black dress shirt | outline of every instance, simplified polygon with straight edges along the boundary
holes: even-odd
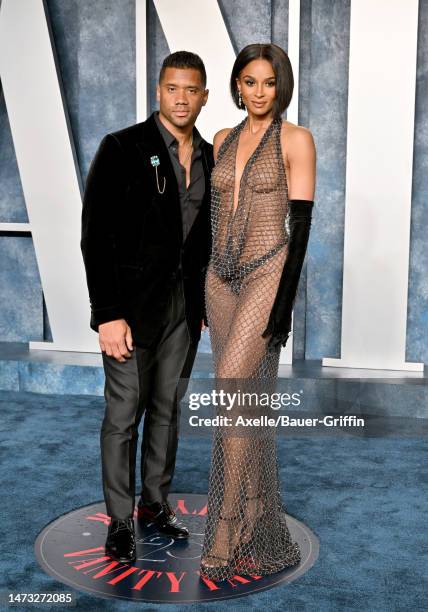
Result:
[[[205,188],[205,181],[202,160],[202,155],[200,146],[202,138],[196,127],[193,128],[193,151],[191,160],[190,177],[189,187],[186,186],[186,171],[179,161],[178,152],[178,142],[176,138],[164,125],[159,118],[159,112],[155,112],[154,116],[157,125],[167,147],[177,180],[178,186],[180,203],[182,214],[183,242],[185,241],[195,219],[201,205],[204,196]]]

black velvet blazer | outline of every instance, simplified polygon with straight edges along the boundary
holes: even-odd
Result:
[[[155,341],[165,318],[174,276],[181,261],[182,262],[186,318],[192,342],[197,343],[200,338],[201,322],[205,315],[204,300],[204,282],[211,249],[210,202],[210,175],[214,163],[212,145],[203,140],[201,144],[205,181],[205,196],[188,236],[183,244],[181,212],[177,182],[167,149],[152,114],[146,121],[107,135],[103,138],[89,171],[83,200],[81,246],[86,272],[91,311],[90,327],[97,332],[99,324],[123,317],[130,326],[135,344],[144,348],[149,346]],[[162,191],[165,177],[165,192],[160,194],[157,184],[155,168],[150,159],[156,155],[160,163],[158,167],[159,186]]]

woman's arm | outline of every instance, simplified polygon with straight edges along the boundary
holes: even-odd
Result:
[[[219,149],[221,145],[231,130],[231,128],[223,128],[215,134],[213,141],[213,151],[214,161],[216,162]],[[208,327],[208,322],[205,314],[204,318],[202,322],[201,329],[204,330]]]
[[[316,150],[314,140],[311,132],[307,129],[301,126],[292,125],[291,127],[283,127],[281,135],[281,144],[284,161],[289,170],[288,198],[293,199],[313,200],[315,192],[316,170]]]
[[[315,147],[311,133],[307,129],[296,126],[292,129],[293,135],[287,139],[286,158],[285,163],[289,165],[289,192],[293,197],[289,197],[288,206],[289,235],[287,256],[267,326],[262,336],[266,337],[270,336],[268,347],[275,350],[280,345],[285,346],[291,330],[293,307],[309,238],[315,187],[315,172],[316,158]]]

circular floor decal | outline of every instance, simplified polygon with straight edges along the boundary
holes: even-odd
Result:
[[[56,519],[45,527],[38,535],[35,544],[35,553],[40,566],[52,577],[78,590],[86,591],[99,596],[149,602],[181,603],[227,599],[252,594],[295,579],[307,571],[317,559],[319,546],[317,537],[302,523],[286,514],[287,522],[293,539],[299,543],[302,556],[300,564],[269,576],[238,575],[227,581],[214,582],[200,576],[199,569],[206,511],[206,496],[193,494],[170,494],[169,500],[177,515],[188,527],[191,533],[187,540],[175,540],[158,532],[154,525],[141,528],[135,518],[137,546],[137,560],[133,563],[120,563],[105,555],[104,547],[109,521],[104,502],[95,503],[70,512]]]

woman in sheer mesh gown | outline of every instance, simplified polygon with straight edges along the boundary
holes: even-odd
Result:
[[[288,149],[289,171],[296,197],[309,199],[290,199],[282,142],[284,124],[280,116],[291,100],[293,85],[292,69],[287,55],[279,46],[254,44],[245,47],[237,57],[231,74],[231,92],[237,107],[247,109],[247,117],[231,130],[221,130],[214,139],[216,163],[212,173],[212,254],[206,277],[206,310],[212,347],[216,385],[227,392],[273,392],[277,378],[281,345],[285,345],[291,328],[291,314],[309,235],[315,176],[315,150],[310,130],[288,123],[288,134],[296,134]],[[213,437],[205,533],[201,562],[201,574],[213,580],[223,580],[238,574],[270,574],[299,563],[301,559],[299,544],[290,537],[280,491],[275,432],[274,428],[250,427],[244,433],[232,428],[217,427]],[[256,417],[259,409],[244,407],[227,414]],[[260,129],[253,135],[251,126]],[[299,151],[291,157],[292,148]]]

